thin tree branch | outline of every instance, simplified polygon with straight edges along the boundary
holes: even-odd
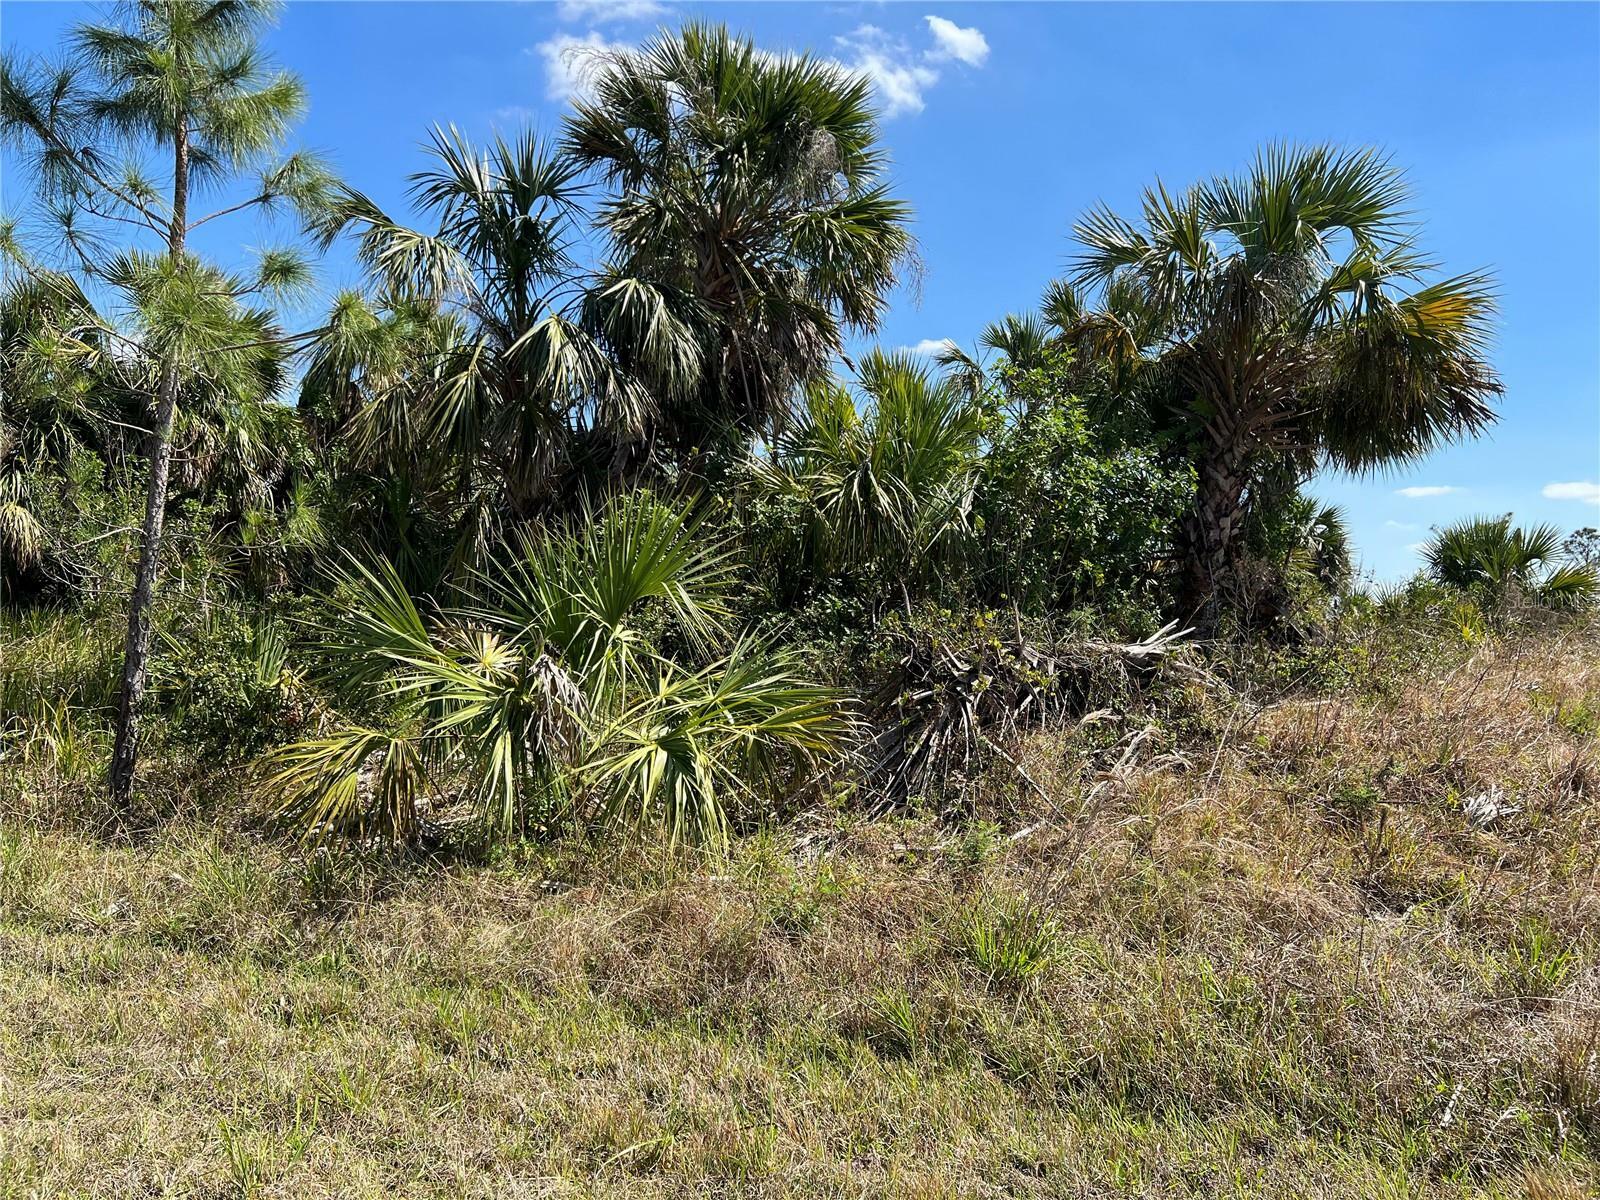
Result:
[[[147,229],[158,236],[165,236],[163,228],[147,219],[137,219],[106,212],[90,204],[79,200],[79,206],[92,215],[101,219],[115,221]]]
[[[276,198],[279,193],[264,192],[257,196],[213,212],[189,224],[186,229],[192,231],[213,220],[240,211],[253,205],[264,204]]]
[[[328,329],[327,325],[293,334],[212,348],[207,350],[206,355],[217,354],[274,345],[282,345],[318,337]]]
[[[150,211],[137,197],[107,182],[89,163],[83,154],[64,142],[60,135],[51,126],[29,120],[28,126],[40,140],[67,157],[84,177],[107,193],[117,198],[142,214],[158,234],[163,228],[170,230],[172,222],[163,220]]]

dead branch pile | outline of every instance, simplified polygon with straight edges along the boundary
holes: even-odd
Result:
[[[1123,643],[1091,639],[1045,644],[1028,639],[1017,621],[1013,635],[1004,638],[982,630],[963,638],[923,631],[906,635],[906,646],[883,699],[888,723],[873,745],[876,770],[882,777],[886,805],[962,785],[993,756],[1014,762],[1006,748],[1020,733],[1103,709],[1127,709],[1152,675],[1165,666],[1189,675],[1202,675],[1202,669],[1178,656],[1190,631],[1172,622],[1144,641]]]

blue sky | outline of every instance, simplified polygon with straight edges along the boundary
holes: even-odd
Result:
[[[305,79],[312,104],[299,140],[327,155],[346,179],[396,210],[429,125],[452,121],[474,136],[527,121],[554,132],[577,74],[563,51],[576,43],[633,43],[690,15],[725,21],[774,49],[813,49],[869,73],[878,87],[896,189],[913,204],[924,272],[919,291],[898,294],[880,336],[891,347],[949,338],[969,346],[987,321],[1029,306],[1071,257],[1070,223],[1098,199],[1128,211],[1156,176],[1174,186],[1242,166],[1261,142],[1283,138],[1381,146],[1409,171],[1428,249],[1451,271],[1488,267],[1498,276],[1502,314],[1494,358],[1507,388],[1499,427],[1482,441],[1448,449],[1401,473],[1370,480],[1319,478],[1315,490],[1349,510],[1365,567],[1383,579],[1409,574],[1429,526],[1468,513],[1508,511],[1571,528],[1600,521],[1600,5],[1034,4],[671,4],[650,0],[552,3],[290,3],[269,39],[270,52]],[[0,41],[11,50],[53,53],[64,31],[95,8],[7,0],[0,8]],[[355,281],[348,261],[332,257],[322,273],[328,287]],[[224,254],[254,235],[237,228],[209,248]],[[8,181],[3,206],[14,212],[27,198]]]

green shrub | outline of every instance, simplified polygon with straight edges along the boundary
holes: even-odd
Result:
[[[1589,608],[1600,594],[1600,574],[1593,565],[1573,557],[1559,531],[1553,525],[1514,526],[1511,513],[1497,518],[1485,517],[1467,518],[1440,529],[1422,550],[1428,575],[1441,584],[1473,596],[1490,609],[1500,609],[1512,601],[1524,600],[1549,608],[1573,610]]]
[[[765,558],[780,597],[796,597],[808,589],[840,581],[867,594],[951,594],[951,581],[963,575],[972,554],[974,490],[980,477],[984,440],[992,420],[988,398],[971,394],[953,375],[937,373],[911,355],[873,352],[862,358],[854,390],[835,380],[823,380],[809,388],[796,424],[777,441],[770,459],[757,460],[748,477],[758,507],[752,519],[768,542]]]
[[[114,706],[120,678],[120,632],[110,615],[98,619],[82,612],[39,610],[0,617],[0,638],[5,646],[0,658],[0,718],[7,720],[43,717],[48,706],[66,705],[81,712],[103,712]]]
[[[1140,432],[1126,437],[1118,428],[1091,419],[1086,402],[1066,390],[1064,361],[1025,370],[1004,370],[1001,375],[1010,413],[986,456],[974,505],[981,534],[982,589],[990,602],[1015,602],[1028,611],[1058,611],[1081,605],[1154,611],[1165,602],[1165,572],[1174,555],[1174,537],[1193,492],[1193,469],[1165,454]]]
[[[371,569],[351,559],[340,584],[349,606],[327,632],[322,656],[335,694],[365,696],[364,711],[390,706],[389,717],[376,725],[351,719],[275,753],[270,784],[282,815],[312,838],[344,833],[404,842],[416,836],[423,808],[461,802],[475,831],[494,841],[573,819],[609,828],[656,829],[673,845],[682,840],[723,845],[737,803],[751,800],[758,811],[799,781],[794,772],[832,750],[850,723],[839,695],[807,681],[792,658],[729,630],[733,566],[725,544],[705,533],[703,516],[642,491],[616,498],[592,514],[526,535],[515,558],[476,577],[451,608],[419,607],[390,562]],[[650,633],[671,625],[682,656],[668,657]]]
[[[211,605],[189,620],[171,620],[159,629],[157,651],[152,657],[148,698],[163,719],[165,733],[175,744],[223,759],[246,757],[285,739],[298,729],[305,714],[306,688],[289,663],[289,639],[282,623],[269,613],[253,613],[237,603]]]

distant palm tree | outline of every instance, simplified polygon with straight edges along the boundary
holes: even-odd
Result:
[[[1290,535],[1289,560],[1303,569],[1331,593],[1338,593],[1348,584],[1354,572],[1351,539],[1344,510],[1338,505],[1320,502],[1315,497],[1296,491],[1284,501],[1281,516]]]
[[[1518,594],[1548,607],[1576,607],[1591,602],[1600,592],[1600,573],[1586,563],[1566,561],[1562,535],[1553,525],[1513,526],[1511,514],[1500,517],[1470,517],[1439,530],[1422,549],[1426,572],[1434,579],[1449,586],[1478,593],[1495,604]]]
[[[1070,286],[1056,286],[1047,299],[1046,314],[1067,341],[1104,362],[1125,396],[1137,389],[1194,447],[1199,482],[1186,530],[1187,600],[1207,620],[1228,599],[1241,529],[1258,475],[1287,463],[1302,475],[1322,463],[1360,472],[1420,456],[1445,440],[1477,433],[1495,418],[1490,403],[1502,389],[1485,358],[1493,303],[1489,279],[1480,273],[1437,279],[1434,264],[1419,253],[1407,208],[1408,190],[1399,171],[1375,152],[1273,145],[1240,177],[1218,177],[1174,196],[1159,184],[1146,191],[1139,224],[1098,207],[1075,226],[1083,248]]]
[[[0,491],[9,496],[6,520],[17,526],[28,512],[33,537],[17,544],[3,566],[35,569],[29,587],[49,581],[71,585],[82,578],[74,562],[79,545],[67,545],[64,528],[45,528],[33,502],[53,493],[61,497],[82,479],[117,480],[144,464],[140,455],[149,421],[149,399],[159,385],[161,362],[94,308],[71,275],[44,269],[13,247],[4,252],[9,276],[0,288],[0,381],[7,401],[0,415]],[[283,384],[283,356],[266,347],[211,355],[207,370],[183,375],[171,430],[173,457],[168,500],[183,494],[220,502],[216,518],[222,522],[254,521],[257,525],[293,495],[292,473],[309,465],[297,413],[274,399]],[[245,341],[270,328],[238,311],[210,312],[223,320],[218,332]],[[104,278],[117,268],[137,275],[151,264],[114,260],[105,265]],[[136,295],[129,313],[135,326],[144,318]]]
[[[1004,355],[1007,362],[1018,369],[1027,370],[1042,364],[1049,353],[1059,342],[1059,334],[1049,326],[1046,320],[1034,315],[1009,314],[999,321],[989,324],[980,336],[980,344]],[[939,355],[941,361],[966,364],[973,361],[966,356],[948,348]]]
[[[11,274],[0,293],[0,386],[5,398],[0,410],[0,587],[10,599],[21,580],[50,557],[53,538],[41,510],[45,489],[62,490],[61,480],[78,451],[91,446],[104,451],[114,427],[139,419],[138,405],[130,403],[115,413],[108,411],[107,362],[100,318],[70,275],[41,271],[31,274]],[[5,241],[5,267],[15,268],[21,253],[8,237]]]
[[[126,355],[119,356],[103,320],[71,275],[39,269],[12,246],[5,256],[8,277],[0,291],[0,376],[5,386],[5,406],[0,412],[0,441],[32,469],[63,469],[78,449],[91,449],[110,459],[121,446],[120,430],[127,425],[138,426],[144,411],[142,401],[117,375]]]
[[[697,330],[706,369],[698,387],[687,397],[665,406],[654,424],[655,433],[683,451],[781,427],[801,385],[824,374],[847,333],[874,330],[911,245],[907,205],[889,195],[867,80],[823,59],[766,53],[721,27],[690,23],[641,47],[602,56],[589,75],[590,98],[579,101],[567,122],[565,145],[578,162],[597,171],[612,192],[598,212],[619,276],[648,281],[673,299],[675,310]]]

